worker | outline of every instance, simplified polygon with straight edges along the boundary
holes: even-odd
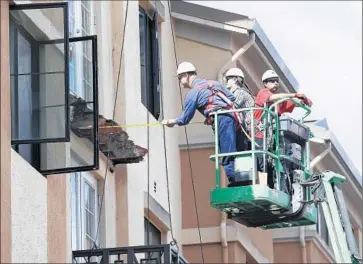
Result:
[[[292,98],[297,99],[301,103],[309,106],[310,108],[312,105],[312,101],[305,96],[304,94],[300,93],[277,93],[278,87],[279,89],[280,79],[276,72],[272,70],[267,70],[262,76],[262,80],[264,88],[259,91],[256,97],[255,102],[255,107],[265,107],[265,103],[267,107],[271,106],[275,102],[284,98]],[[261,119],[264,111],[259,109],[254,111],[254,117],[257,122],[256,127],[255,142],[257,143],[256,148],[260,150],[263,149],[263,130],[264,128]],[[289,101],[285,101],[278,105],[278,115],[289,112],[290,113],[294,110],[295,106],[294,102]],[[257,171],[262,172],[265,166],[262,154],[257,154]],[[267,171],[268,175],[269,185],[271,185],[273,180],[271,174],[273,173],[272,168],[268,163]],[[272,136],[273,135],[268,135],[268,138]]]
[[[225,76],[227,83],[227,87],[236,98],[234,105],[236,109],[247,108],[254,107],[255,103],[254,97],[252,92],[247,89],[244,85],[244,78],[245,80],[244,74],[242,70],[238,68],[231,68],[226,72]],[[243,121],[242,125],[244,130],[238,129],[236,139],[237,143],[237,150],[238,152],[242,151],[249,150],[247,134],[250,129],[251,117],[252,111],[245,111],[238,113],[243,116],[241,117]]]
[[[232,109],[235,98],[228,89],[224,88],[219,82],[202,79],[197,76],[197,71],[195,67],[192,63],[186,61],[179,64],[177,70],[177,76],[179,81],[179,85],[183,88],[189,89],[184,102],[184,109],[181,115],[175,119],[163,120],[161,123],[171,128],[175,125],[182,126],[186,125],[191,121],[197,109],[206,119],[205,124],[210,125],[214,124],[213,116],[210,116],[210,113],[222,109]],[[229,153],[236,152],[236,116],[232,113],[218,114],[218,129],[220,153]],[[227,157],[223,157],[222,162],[223,167],[229,182],[229,186],[235,185],[234,159],[233,155]]]

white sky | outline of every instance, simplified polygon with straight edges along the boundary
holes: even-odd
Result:
[[[362,173],[362,1],[244,1],[187,1],[194,3],[244,15],[256,19],[300,85],[300,91],[306,94],[314,103],[312,117],[326,117],[330,128],[334,133],[356,167]]]

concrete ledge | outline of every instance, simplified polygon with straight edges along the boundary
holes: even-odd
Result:
[[[149,221],[155,223],[161,230],[166,232],[170,230],[171,226],[170,221],[170,215],[153,197],[146,192],[144,192],[144,212],[146,217],[150,215],[150,217]],[[148,212],[148,196],[149,198],[149,215]]]
[[[227,242],[237,242],[255,259],[257,263],[272,263],[273,261],[265,257],[260,251],[260,250],[253,245],[247,233],[242,229],[235,226],[227,226]],[[200,228],[202,239],[203,244],[221,243],[220,227],[210,227],[206,228]],[[199,245],[200,243],[198,232],[198,228],[192,228],[188,229],[182,229],[182,237],[183,245]]]
[[[313,227],[315,228],[315,226],[307,226],[305,230],[305,240],[308,241],[312,241],[323,254],[329,259],[330,263],[334,263],[334,256],[332,251],[329,247],[316,231],[315,229],[311,228],[309,227]],[[278,229],[274,230],[273,235],[273,242],[275,243],[298,242],[300,241],[300,236],[299,238],[300,232],[299,227],[293,227],[295,228]]]

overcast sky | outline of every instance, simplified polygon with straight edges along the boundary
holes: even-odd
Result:
[[[362,1],[356,1],[231,1],[187,1],[194,3],[240,14],[256,19],[300,85],[300,91],[303,92],[313,100],[314,117],[326,117],[330,128],[334,133],[356,167],[362,173]]]

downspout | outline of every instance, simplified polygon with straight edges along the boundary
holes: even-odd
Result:
[[[247,43],[245,44],[234,54],[232,56],[220,69],[218,72],[218,77],[217,75],[218,81],[218,82],[222,83],[223,81],[223,75],[231,65],[233,63],[245,53],[255,42],[255,34],[253,31],[249,31],[249,39]]]
[[[249,34],[249,39],[247,43],[242,46],[222,67],[218,72],[218,80],[222,85],[223,81],[223,75],[224,73],[230,66],[233,63],[239,58],[254,44],[255,40],[255,33],[251,30]],[[223,263],[228,263],[228,252],[227,231],[227,214],[223,212],[221,212],[221,224],[220,222],[221,235],[222,255],[222,259]],[[220,185],[221,189],[226,187],[225,181],[225,177],[221,177],[220,180]]]
[[[302,259],[302,263],[307,263],[307,253],[306,249],[305,232],[305,226],[300,226],[300,234],[299,238],[300,238],[301,251]],[[313,168],[328,154],[331,150],[331,143],[330,141],[327,149],[326,149],[312,160],[310,164],[310,170],[313,171]]]

